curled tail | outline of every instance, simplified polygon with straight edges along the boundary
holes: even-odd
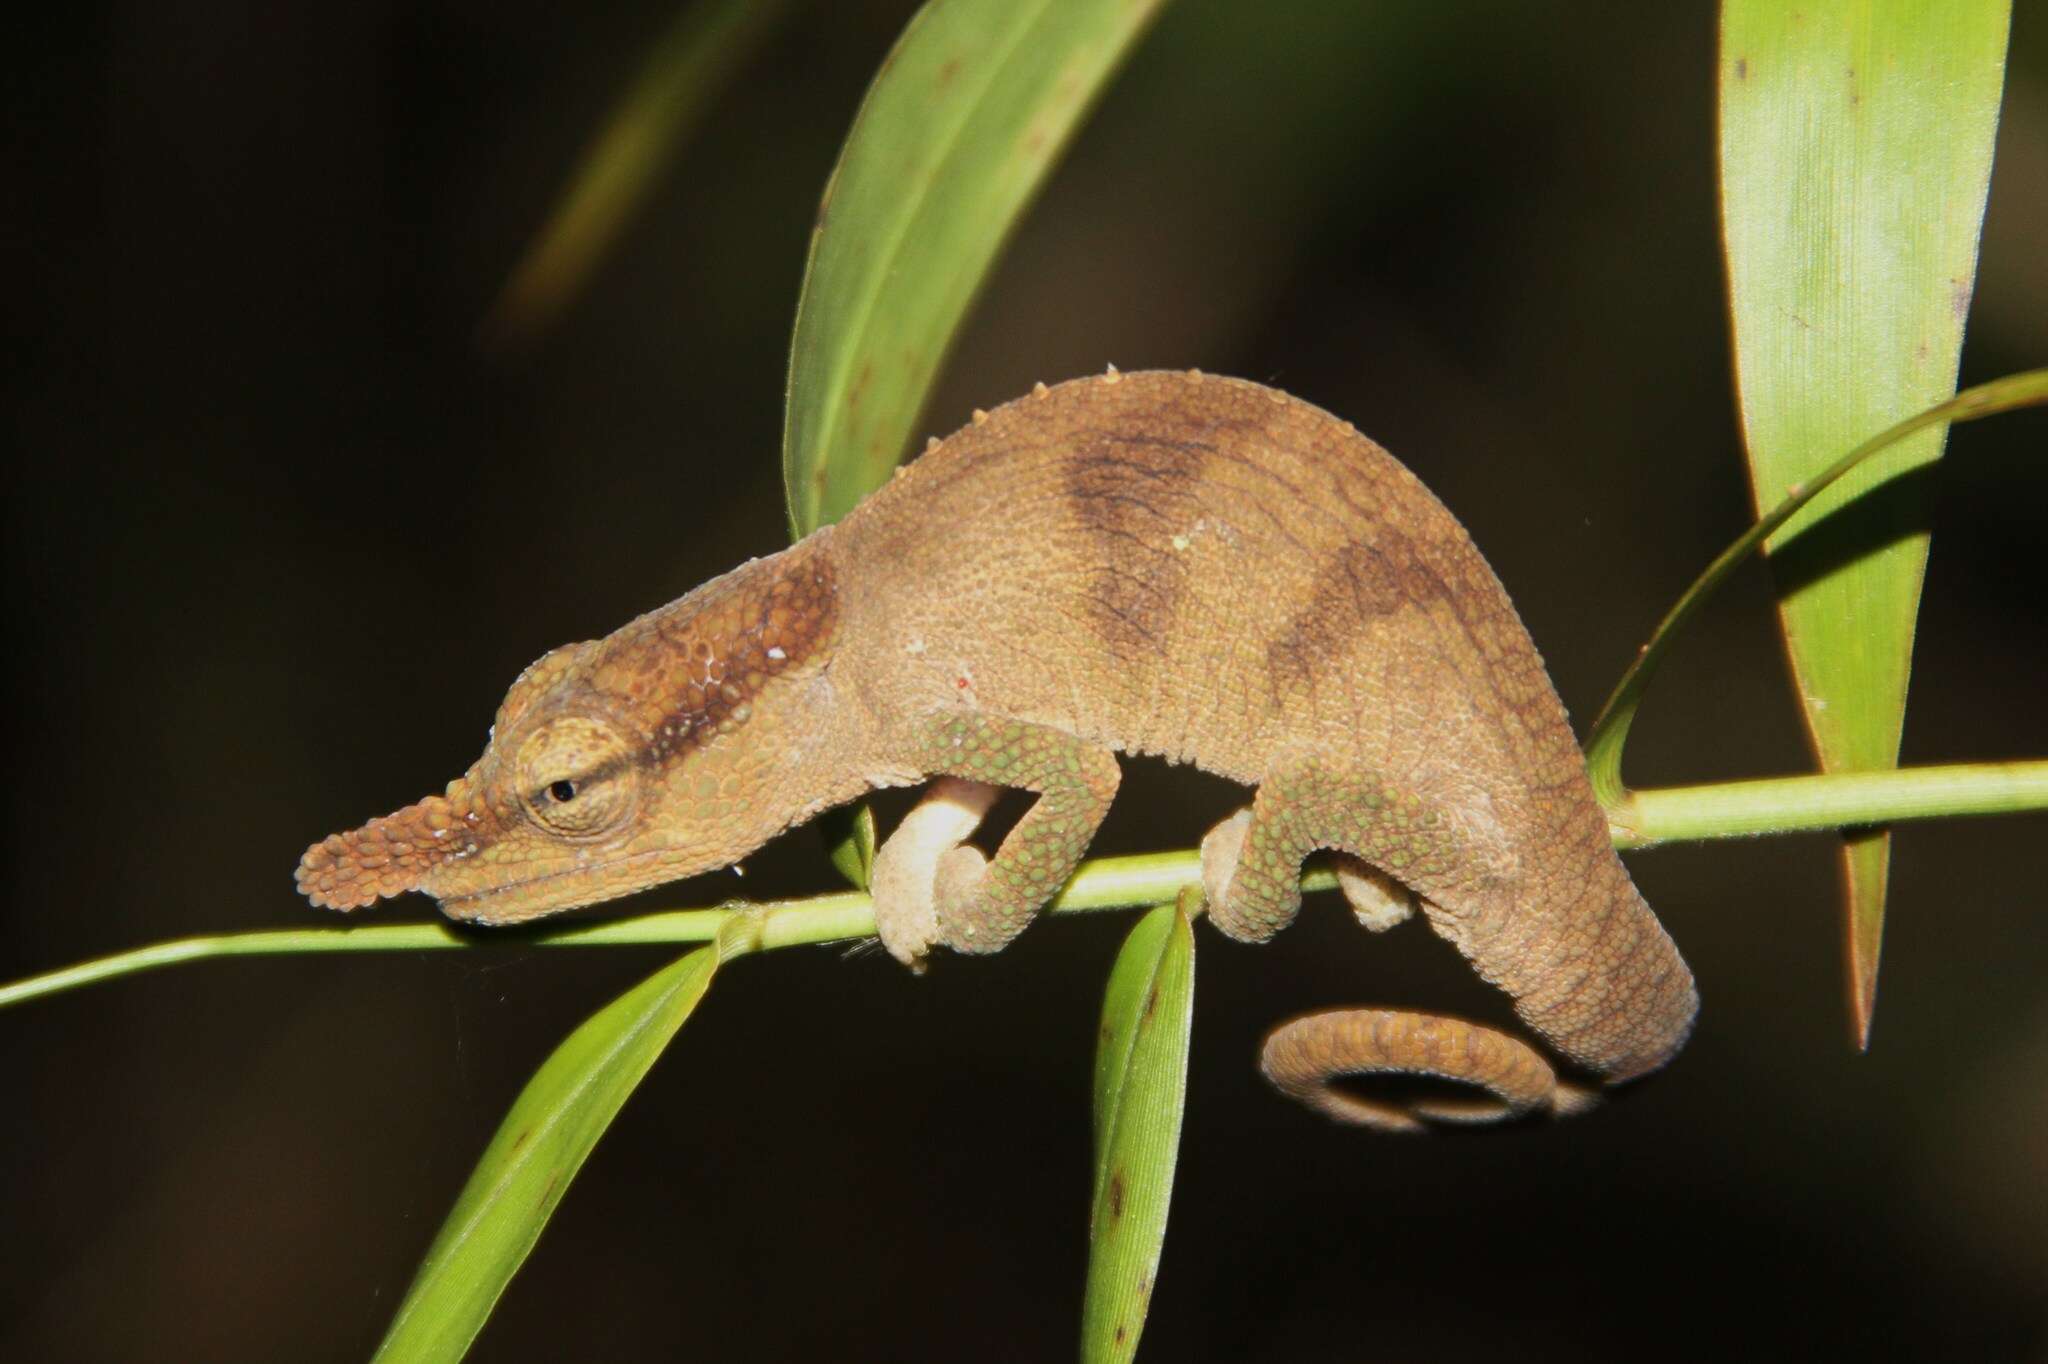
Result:
[[[1479,1124],[1539,1113],[1561,1116],[1583,1110],[1597,1101],[1592,1092],[1561,1081],[1541,1054],[1512,1036],[1465,1020],[1428,1014],[1376,1009],[1345,1009],[1308,1014],[1279,1025],[1268,1037],[1261,1053],[1261,1072],[1285,1095],[1336,1120],[1393,1132],[1421,1132],[1429,1122]],[[1402,1102],[1359,1094],[1336,1083],[1344,1077],[1376,1075],[1421,1076],[1470,1084],[1485,1092],[1486,1097],[1423,1097]]]
[[[1505,893],[1456,899],[1455,908],[1424,900],[1429,921],[1470,959],[1481,975],[1513,995],[1519,1016],[1556,1051],[1613,1086],[1660,1068],[1684,1045],[1697,1012],[1697,995],[1690,971],[1611,850],[1603,846],[1581,863],[1582,874],[1522,888],[1527,900]],[[1260,1069],[1281,1092],[1337,1120],[1392,1131],[1422,1131],[1426,1122],[1483,1123],[1534,1114],[1573,1115],[1597,1104],[1596,1092],[1561,1080],[1544,1056],[1514,1036],[1463,1019],[1378,1008],[1324,1011],[1291,1019],[1268,1035]],[[1369,1098],[1341,1085],[1342,1079],[1377,1075],[1422,1076],[1473,1085],[1487,1097],[1395,1100]]]
[[[1335,848],[1384,870],[1419,897],[1432,928],[1453,943],[1483,977],[1512,996],[1519,1017],[1558,1054],[1612,1086],[1656,1070],[1683,1046],[1698,1008],[1693,977],[1611,847],[1603,818],[1587,792],[1567,819],[1545,822],[1540,833],[1502,847],[1452,805],[1434,804],[1409,790],[1306,763],[1284,770],[1260,785],[1253,807],[1216,827],[1203,844],[1204,879],[1213,921],[1230,937],[1261,941],[1291,920],[1299,906],[1297,867],[1313,848]],[[1536,1111],[1567,1114],[1589,1106],[1589,1094],[1559,1081],[1551,1065],[1531,1047],[1489,1027],[1432,1015],[1371,1009],[1312,1014],[1284,1024],[1267,1041],[1261,1065],[1280,1090],[1339,1120],[1410,1131],[1425,1121],[1484,1122]],[[1475,1085],[1491,1099],[1395,1103],[1366,1099],[1337,1084],[1341,1078],[1380,1074],[1431,1077]],[[1364,922],[1387,924],[1383,892],[1364,905],[1346,884]]]

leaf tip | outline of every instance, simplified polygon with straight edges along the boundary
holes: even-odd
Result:
[[[1889,830],[1854,831],[1844,837],[1843,858],[1846,891],[1845,954],[1849,992],[1851,1039],[1858,1051],[1867,1051],[1873,1024],[1888,884],[1889,854]]]

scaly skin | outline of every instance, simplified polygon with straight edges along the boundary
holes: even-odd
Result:
[[[866,790],[943,776],[1039,793],[991,862],[959,843],[987,804],[972,798],[925,827],[948,832],[885,848],[875,911],[885,946],[915,966],[935,943],[978,953],[1006,944],[1070,875],[1115,793],[1119,750],[1193,763],[1258,788],[1253,805],[1204,839],[1204,878],[1215,922],[1230,936],[1262,941],[1294,917],[1301,857],[1323,847],[1357,858],[1397,881],[1345,878],[1363,921],[1385,927],[1406,909],[1399,886],[1559,1054],[1610,1083],[1655,1070],[1683,1044],[1697,1007],[1690,975],[1613,852],[1561,705],[1507,596],[1459,524],[1402,465],[1344,423],[1269,388],[1197,374],[1108,374],[1021,398],[939,443],[839,524],[735,571],[597,641],[551,652],[514,684],[482,759],[444,793],[309,849],[297,876],[313,902],[347,910],[410,888],[434,894],[453,917],[511,923],[733,863],[788,827]],[[1264,1064],[1277,1086],[1336,1117],[1391,1128],[1584,1105],[1539,1056],[1511,1039],[1459,1020],[1373,1011],[1310,1015],[1275,1033]],[[1331,1085],[1335,1076],[1390,1071],[1442,1074],[1495,1092],[1492,1105],[1368,1104]]]

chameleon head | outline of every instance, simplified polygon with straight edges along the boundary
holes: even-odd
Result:
[[[606,896],[603,887],[617,882],[611,866],[630,853],[650,782],[634,728],[620,708],[590,686],[584,664],[593,645],[578,645],[550,654],[527,671],[508,695],[483,758],[441,794],[315,844],[303,855],[295,879],[314,904],[346,910],[413,889],[436,895],[457,916],[505,921]]]
[[[811,568],[776,572],[776,560],[762,560],[628,626],[606,640],[560,648],[530,667],[507,694],[483,758],[443,793],[309,847],[296,871],[299,887],[315,904],[347,911],[411,889],[432,894],[452,918],[509,923],[624,895],[659,883],[729,865],[813,810],[817,794],[800,759],[819,748],[826,682],[813,656],[831,622],[830,579]]]

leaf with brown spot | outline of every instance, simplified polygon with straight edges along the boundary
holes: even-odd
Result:
[[[1193,992],[1193,938],[1188,918],[1179,905],[1165,905],[1148,912],[1130,933],[1113,969],[1105,998],[1095,1072],[1095,1175],[1091,1209],[1091,1250],[1083,1318],[1081,1358],[1086,1363],[1129,1360],[1135,1353],[1163,1243],[1184,1105]]]
[[[628,1097],[702,997],[719,958],[716,947],[706,947],[673,962],[599,1011],[567,1037],[527,1083],[480,1159],[426,1255],[377,1352],[376,1361],[417,1361],[450,1364],[463,1356],[505,1288],[531,1250],[564,1192]]]

